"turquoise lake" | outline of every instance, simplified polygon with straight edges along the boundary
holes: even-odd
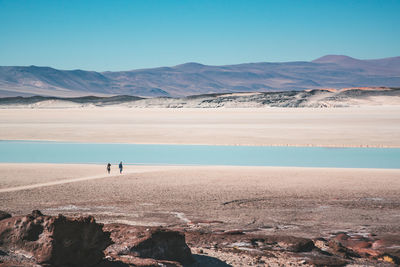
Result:
[[[5,163],[94,163],[102,164],[122,162],[126,164],[155,165],[226,165],[249,166],[286,166],[311,167],[372,168],[400,168],[400,148],[337,148],[315,147],[280,147],[258,146],[218,146],[196,145],[149,145],[127,144],[85,143],[18,141],[0,141],[0,162]]]

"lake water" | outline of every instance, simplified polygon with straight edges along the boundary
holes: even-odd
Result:
[[[280,147],[258,146],[219,146],[197,145],[149,145],[127,144],[83,143],[51,142],[21,141],[0,141],[0,162],[15,163],[97,163],[104,164],[108,162],[115,163],[122,161],[126,164],[177,165],[226,165],[249,166],[287,166],[312,167],[373,168],[400,168],[400,149],[396,148],[337,148],[315,147]]]

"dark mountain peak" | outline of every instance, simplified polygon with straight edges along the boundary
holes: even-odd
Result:
[[[335,64],[357,62],[362,61],[345,55],[327,55],[322,57],[321,57],[312,61],[312,62],[317,63],[337,63]]]
[[[194,62],[188,62],[186,63],[185,63],[177,65],[178,66],[200,66],[198,67],[202,66],[206,66],[200,63]]]
[[[186,63],[175,66],[175,68],[185,70],[197,70],[205,67],[207,66],[199,63],[193,62],[189,62],[187,63]]]
[[[43,69],[41,70],[50,69],[55,69],[47,66],[43,66],[31,65],[27,67],[20,66],[20,68],[24,68],[38,70]]]
[[[361,69],[372,74],[378,74],[380,75],[390,73],[396,75],[396,76],[400,74],[400,57],[392,57],[388,58],[376,59],[362,60],[343,55],[326,55],[311,62],[316,63],[330,63],[338,65],[341,67],[350,68],[354,68]]]

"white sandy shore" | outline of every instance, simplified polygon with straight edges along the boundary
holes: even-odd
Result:
[[[339,147],[343,146],[356,147],[362,146],[381,147],[400,147],[400,106],[374,106],[376,107],[344,108],[271,108],[204,109],[116,108],[42,109],[0,109],[0,140],[39,140],[118,143],[156,144],[199,144],[222,145],[251,145],[328,146]]]
[[[218,220],[224,223],[208,226],[226,229],[245,228],[259,228],[270,233],[280,232],[310,236],[324,234],[328,234],[333,231],[345,230],[351,232],[396,233],[400,232],[398,221],[399,208],[400,170],[364,169],[296,168],[264,167],[190,166],[126,166],[124,175],[119,175],[115,166],[111,175],[105,174],[105,166],[96,165],[30,164],[0,164],[0,183],[2,187],[0,194],[1,209],[23,215],[34,209],[39,209],[48,214],[56,214],[61,213],[73,215],[92,214],[102,222],[118,222],[143,225],[163,225],[184,224],[201,220]]]

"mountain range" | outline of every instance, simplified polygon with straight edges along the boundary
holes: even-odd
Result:
[[[346,56],[338,55],[328,55],[309,62],[301,61],[294,62],[270,63],[266,62],[219,66],[212,66],[195,63],[188,63],[171,67],[165,67],[124,71],[112,71],[101,72],[78,70],[60,70],[49,67],[27,66],[0,66],[0,96],[30,96],[34,95],[68,97],[93,95],[97,96],[128,95],[147,97],[155,97],[159,96],[174,97],[214,93],[286,91],[325,88],[335,88],[373,86],[400,87],[400,57],[369,60],[361,60]]]

